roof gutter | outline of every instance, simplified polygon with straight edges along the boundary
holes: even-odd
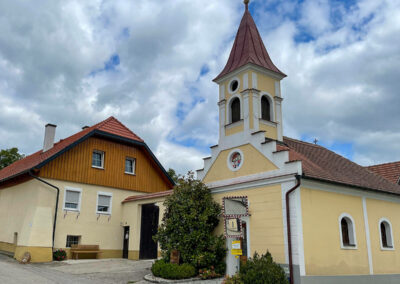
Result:
[[[29,175],[33,178],[55,189],[56,189],[57,193],[55,208],[54,220],[53,223],[52,242],[52,252],[54,248],[55,239],[55,235],[57,216],[59,199],[59,195],[60,191],[59,188],[38,177],[33,174],[32,171],[29,171]]]
[[[290,211],[290,202],[289,195],[297,189],[301,184],[301,177],[298,175],[296,175],[296,179],[297,181],[296,185],[287,192],[285,196],[286,206],[286,214],[287,230],[288,248],[289,264],[290,280],[290,284],[294,284],[293,273],[293,264],[292,249],[291,232]]]

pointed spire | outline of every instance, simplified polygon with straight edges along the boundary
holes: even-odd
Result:
[[[287,76],[275,66],[270,58],[254,21],[248,9],[249,0],[243,0],[246,8],[237,33],[229,58],[224,70],[213,80],[215,81],[237,69],[249,63],[254,64],[274,72],[281,76],[285,77]]]

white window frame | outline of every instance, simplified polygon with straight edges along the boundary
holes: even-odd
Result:
[[[63,210],[65,211],[69,211],[80,212],[81,210],[81,204],[82,194],[82,190],[81,188],[65,187],[64,190]],[[79,192],[79,200],[78,207],[77,209],[71,208],[67,208],[65,207],[67,191]]]
[[[381,250],[395,250],[393,235],[393,228],[391,222],[386,218],[384,217],[380,219],[378,223],[379,231],[380,242]],[[389,241],[390,241],[391,247],[384,247],[383,244],[381,228],[381,224],[384,222],[386,222],[389,226],[390,232],[389,236],[386,236],[387,242],[389,245]],[[386,228],[386,234],[388,233]],[[387,237],[390,237],[390,239],[389,238]]]
[[[134,175],[136,175],[136,160],[135,158],[127,157],[125,159],[125,163],[124,165],[125,169],[124,173],[125,171],[125,174]],[[133,172],[127,172],[126,169],[126,160],[130,160],[133,161]]]
[[[103,169],[104,169],[104,160],[105,152],[100,150],[94,150],[92,151],[91,164],[92,168]],[[101,154],[101,167],[100,167],[93,165],[93,154],[96,153]]]
[[[240,90],[241,83],[239,77],[236,77],[232,78],[229,82],[227,88],[228,86],[227,90],[228,88],[228,93],[232,95],[233,94],[235,94],[239,92]],[[234,91],[231,90],[231,86],[234,81],[237,81],[238,82],[238,86],[236,90]]]
[[[355,222],[351,215],[346,213],[342,213],[339,217],[338,219],[340,238],[340,243],[341,249],[350,250],[354,250],[358,249],[357,240],[356,235]],[[351,221],[351,226],[348,226],[349,232],[349,242],[354,244],[351,246],[344,245],[343,241],[343,237],[342,230],[341,222],[343,218],[347,219]]]
[[[109,192],[103,192],[99,191],[97,192],[96,209],[95,207],[96,214],[109,215],[113,214],[112,213],[112,206],[113,194]],[[98,211],[98,206],[99,196],[101,195],[110,197],[110,201],[109,212]]]
[[[240,120],[234,123],[234,124],[239,123],[237,124],[242,123],[243,118],[244,116],[243,111],[243,104],[242,99],[240,95],[236,94],[237,95],[233,95],[229,100],[227,104],[228,108],[226,114],[227,112],[227,117],[226,121],[229,123],[227,125],[233,124],[232,121],[232,112],[231,105],[234,99],[237,98],[239,99],[240,105]]]
[[[262,92],[260,96],[259,97],[259,119],[263,122],[268,124],[269,123],[275,123],[275,107],[274,100],[273,96],[266,92]],[[262,97],[264,97],[264,96],[269,100],[270,106],[270,114],[271,120],[266,120],[262,119]]]

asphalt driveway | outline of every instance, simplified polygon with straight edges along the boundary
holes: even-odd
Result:
[[[68,284],[83,283],[81,284],[121,283],[125,284],[129,282],[134,283],[149,283],[143,280],[144,275],[150,273],[151,261],[134,261],[122,259],[86,260],[76,260],[61,262],[55,262],[43,264],[32,264],[22,265],[10,257],[0,254],[0,283],[8,284],[31,283],[51,284],[56,283]]]

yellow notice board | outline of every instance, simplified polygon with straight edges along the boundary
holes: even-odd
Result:
[[[240,249],[232,249],[231,252],[232,255],[242,255],[242,250]]]

